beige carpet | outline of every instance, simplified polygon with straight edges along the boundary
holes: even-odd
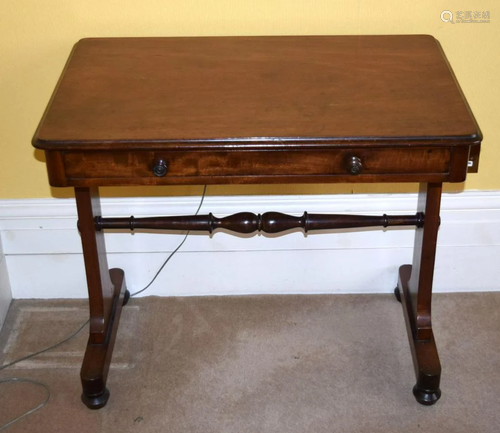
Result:
[[[86,339],[84,334],[49,353],[0,372],[0,379],[19,376],[42,380],[50,386],[52,395],[46,407],[8,429],[12,432],[170,432],[236,433],[377,432],[500,432],[500,293],[434,295],[434,329],[443,368],[441,400],[433,407],[423,407],[414,400],[411,390],[415,381],[401,308],[392,295],[280,296],[133,299],[124,311],[108,381],[111,397],[107,407],[98,411],[89,411],[80,401],[79,369]],[[86,303],[82,301],[14,301],[0,338],[0,364],[57,342],[86,320]],[[4,385],[0,390],[0,425],[33,406],[43,398],[43,391],[28,385]]]

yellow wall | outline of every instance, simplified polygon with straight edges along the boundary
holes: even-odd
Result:
[[[72,193],[67,190],[52,190],[48,187],[42,154],[35,153],[30,141],[72,46],[79,38],[94,36],[283,35],[318,34],[403,34],[407,33],[432,34],[440,41],[451,63],[485,136],[479,174],[469,176],[465,189],[500,189],[500,171],[495,165],[500,159],[500,121],[500,90],[497,79],[500,69],[500,7],[498,1],[486,0],[481,1],[381,0],[147,0],[140,1],[120,0],[0,0],[0,198],[62,197]],[[209,194],[284,193],[306,193],[412,191],[415,185],[324,185],[304,187],[300,186],[252,186],[210,187]],[[440,15],[442,10],[461,11],[490,11],[491,22],[487,24],[453,24],[441,22]],[[200,187],[171,187],[152,189],[122,189],[117,193],[126,195],[159,194],[199,194]],[[465,185],[453,185],[447,189],[461,190]],[[105,195],[116,194],[115,189],[105,191]]]

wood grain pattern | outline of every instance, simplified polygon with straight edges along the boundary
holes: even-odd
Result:
[[[35,146],[44,149],[95,148],[111,148],[131,142],[137,147],[147,147],[152,144],[179,147],[187,143],[237,144],[256,143],[278,146],[298,140],[326,142],[335,145],[358,141],[375,143],[405,139],[418,142],[454,145],[480,141],[480,134],[435,38],[423,35],[400,36],[219,37],[203,38],[135,38],[83,39],[76,46],[62,78],[33,142]]]
[[[447,148],[413,148],[369,149],[360,148],[344,149],[318,150],[277,152],[257,150],[253,151],[218,151],[206,152],[198,151],[184,152],[180,151],[150,152],[141,151],[131,152],[124,151],[106,152],[66,152],[63,157],[66,175],[70,179],[93,178],[155,178],[153,171],[153,163],[160,158],[166,161],[168,170],[163,182],[175,181],[176,177],[209,177],[213,176],[242,177],[258,174],[262,176],[285,176],[293,174],[297,176],[336,175],[350,175],[350,157],[355,156],[362,160],[363,168],[360,174],[383,174],[448,173],[452,152]]]

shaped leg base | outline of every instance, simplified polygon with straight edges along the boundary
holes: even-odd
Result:
[[[417,382],[413,389],[413,393],[417,401],[423,405],[434,405],[441,396],[441,391],[439,387],[441,372],[441,367],[437,350],[432,330],[430,330],[430,338],[425,340],[418,340],[415,338],[416,332],[416,321],[414,317],[414,310],[408,287],[411,271],[411,265],[405,265],[400,267],[399,274],[399,281],[397,291],[399,293],[404,314],[408,337],[414,365]]]
[[[94,410],[99,409],[105,406],[110,396],[110,394],[109,390],[105,387],[104,392],[98,396],[90,397],[82,393],[81,398],[82,402],[87,406],[87,408]]]
[[[130,299],[131,295],[128,289],[127,291],[126,289],[123,300],[123,304],[122,304],[123,306],[127,305]]]
[[[401,295],[398,287],[397,286],[394,290],[394,294],[397,301],[401,303],[402,302],[401,299]]]
[[[416,399],[420,404],[429,406],[434,404],[438,401],[441,396],[441,390],[439,389],[430,391],[422,389],[416,384],[413,388],[413,393]]]
[[[98,344],[92,344],[90,337],[87,346],[81,371],[81,381],[83,390],[82,401],[89,409],[99,409],[105,406],[109,398],[110,393],[106,386],[107,377],[110,365],[122,308],[127,290],[125,285],[124,272],[120,269],[110,269],[110,276],[114,286],[115,294],[111,316],[108,323],[108,329],[106,338],[104,343]]]

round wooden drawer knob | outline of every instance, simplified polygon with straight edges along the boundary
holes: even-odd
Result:
[[[350,158],[349,163],[349,172],[354,175],[358,175],[362,172],[363,166],[360,158],[354,156]]]
[[[167,162],[163,159],[157,159],[154,164],[153,170],[153,174],[157,177],[163,177],[167,174],[168,168]]]

